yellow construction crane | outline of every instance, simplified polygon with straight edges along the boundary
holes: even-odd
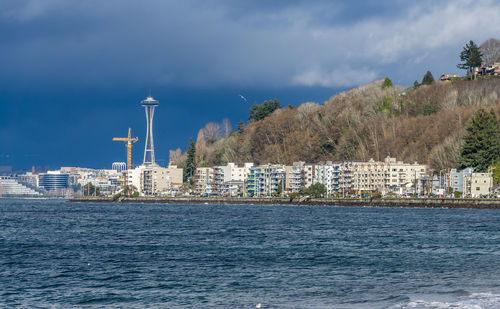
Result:
[[[122,141],[128,143],[126,144],[127,150],[127,170],[130,170],[131,168],[131,155],[132,143],[134,143],[138,141],[138,138],[131,138],[131,128],[129,128],[128,131],[128,137],[121,138],[117,137],[113,138],[113,141]]]

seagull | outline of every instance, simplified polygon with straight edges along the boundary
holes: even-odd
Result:
[[[258,303],[256,306],[257,309],[260,309],[262,307],[261,303]]]
[[[245,102],[249,102],[247,100],[243,95],[239,94],[240,99],[241,97]]]

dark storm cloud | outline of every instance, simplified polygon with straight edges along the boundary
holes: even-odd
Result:
[[[251,102],[277,98],[285,105],[311,101],[322,102],[338,91],[388,75],[396,83],[411,84],[430,69],[436,77],[445,72],[457,72],[458,55],[463,45],[471,39],[479,43],[490,37],[498,37],[500,3],[493,1],[401,1],[321,1],[287,0],[266,1],[200,0],[168,1],[84,0],[1,0],[0,5],[0,144],[0,165],[12,165],[25,168],[34,165],[78,165],[98,167],[111,166],[111,162],[123,159],[123,146],[112,142],[111,137],[124,135],[130,126],[139,137],[145,136],[144,115],[139,103],[150,87],[161,103],[156,116],[155,135],[157,157],[166,161],[168,150],[186,146],[188,142],[206,122],[229,118],[234,124],[248,117],[248,106],[237,94],[243,94]],[[134,163],[141,159],[141,144],[134,147]]]
[[[410,83],[408,75],[418,75],[430,68],[455,71],[456,55],[463,44],[470,39],[482,40],[495,35],[500,23],[494,12],[499,12],[500,5],[492,1],[459,1],[434,3],[429,1],[336,1],[165,1],[68,1],[56,0],[40,1],[17,0],[1,2],[0,25],[0,40],[3,50],[0,56],[1,73],[0,78],[3,83],[61,83],[65,85],[110,85],[123,84],[166,85],[193,87],[209,87],[233,85],[284,87],[293,85],[316,86],[353,86],[388,74],[401,82]]]

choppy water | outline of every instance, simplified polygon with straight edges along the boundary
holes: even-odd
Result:
[[[162,205],[79,204],[57,201],[0,200],[0,307],[32,307],[225,308],[255,308],[258,303],[263,308],[500,308],[500,212],[492,210],[313,207],[282,206]]]

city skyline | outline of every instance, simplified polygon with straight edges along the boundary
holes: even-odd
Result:
[[[443,73],[462,73],[456,67],[459,53],[465,43],[472,39],[478,43],[496,35],[500,22],[494,15],[500,8],[500,4],[493,1],[462,1],[435,3],[431,1],[407,2],[394,0],[382,3],[310,1],[236,3],[227,1],[203,2],[176,2],[152,1],[146,6],[139,2],[124,4],[117,1],[62,2],[58,1],[3,1],[1,6],[0,22],[3,26],[0,83],[0,99],[2,110],[0,117],[0,166],[7,165],[17,169],[30,169],[32,165],[55,168],[62,166],[110,167],[112,162],[125,160],[122,147],[110,140],[113,136],[121,136],[130,126],[136,136],[145,137],[144,115],[138,102],[151,90],[154,97],[163,102],[155,118],[156,161],[162,165],[168,164],[168,151],[179,147],[185,151],[190,137],[195,138],[198,130],[208,122],[229,118],[234,128],[240,120],[247,120],[249,106],[255,102],[278,98],[284,106],[310,101],[321,103],[336,93],[388,75],[394,83],[409,86],[430,70],[437,76]],[[139,164],[144,144],[142,137],[133,151],[134,164]],[[249,101],[241,100],[240,94]]]

